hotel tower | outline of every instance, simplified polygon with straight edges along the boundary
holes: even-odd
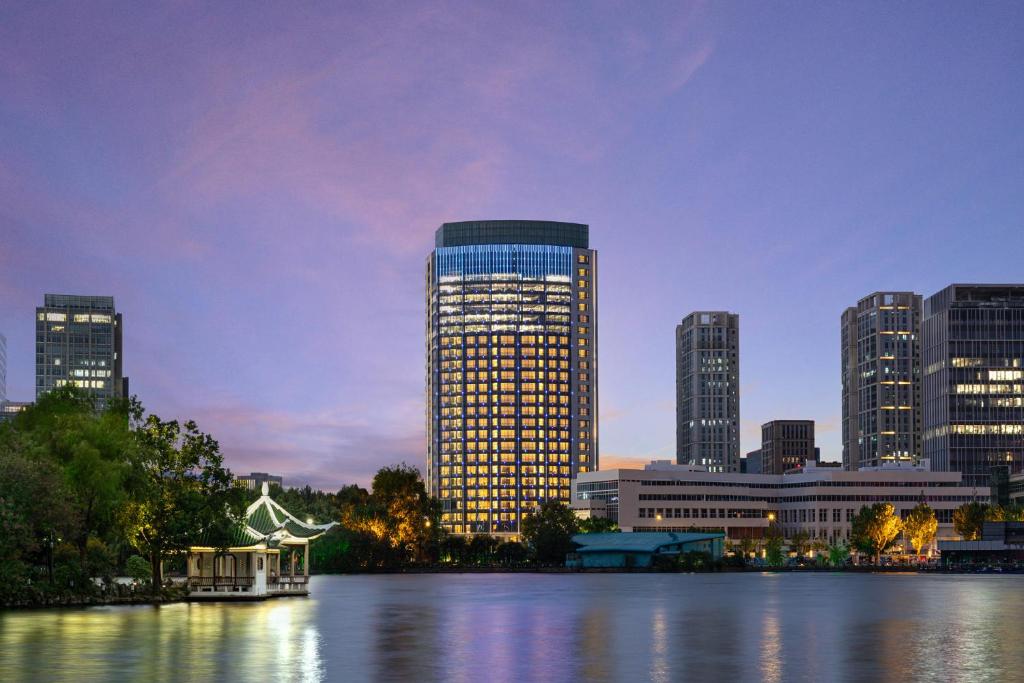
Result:
[[[597,470],[597,253],[589,248],[588,225],[560,222],[499,220],[446,223],[436,231],[435,248],[427,260],[426,279],[427,422],[428,450],[427,476],[430,493],[442,501],[442,524],[451,533],[519,534],[521,520],[546,500],[570,501],[570,481],[577,473]]]

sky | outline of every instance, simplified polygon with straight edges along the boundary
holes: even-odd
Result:
[[[231,470],[281,473],[287,485],[365,485],[383,464],[425,462],[424,266],[437,226],[446,221],[510,218],[584,222],[599,253],[600,455],[602,468],[675,458],[674,327],[691,310],[725,309],[741,314],[741,450],[759,447],[760,424],[771,419],[815,419],[823,460],[841,459],[839,318],[844,308],[877,289],[911,290],[927,295],[953,282],[1022,282],[1024,274],[1024,3],[638,2],[482,3],[7,2],[0,5],[0,332],[8,337],[8,397],[34,399],[34,311],[46,292],[113,295],[124,318],[125,370],[146,408],[164,418],[193,418],[219,441]]]

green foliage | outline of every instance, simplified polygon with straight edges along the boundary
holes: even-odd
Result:
[[[571,537],[579,531],[578,520],[574,513],[564,503],[554,500],[547,500],[536,511],[522,520],[521,529],[522,538],[527,546],[531,548],[538,562],[545,564],[563,565],[567,554],[572,551]]]
[[[1024,521],[1024,505],[1017,503],[1012,503],[1005,506],[999,505],[991,507],[986,511],[986,521],[1005,522],[1019,522]]]
[[[151,579],[151,567],[149,561],[138,555],[131,555],[126,562],[126,572],[128,576],[138,583],[144,583]]]
[[[683,571],[689,571],[696,572],[709,571],[715,568],[714,560],[710,553],[703,551],[688,551],[679,555],[677,565]]]
[[[888,503],[875,503],[870,506],[863,506],[853,518],[851,526],[851,543],[857,550],[873,556],[876,564],[880,562],[880,555],[894,544],[902,529],[902,523],[893,506]]]
[[[220,548],[227,548],[243,514],[245,492],[233,485],[230,472],[225,469],[217,441],[199,430],[194,422],[161,421],[156,415],[150,415],[136,425],[135,431],[138,451],[138,475],[132,497],[122,509],[120,518],[126,537],[132,546],[149,558],[152,571],[152,587],[154,594],[159,590],[161,561],[170,553],[185,551],[199,540],[205,545]]]
[[[850,548],[844,544],[834,544],[827,547],[828,557],[828,564],[833,567],[840,567],[845,565],[850,555]]]
[[[989,505],[977,502],[970,502],[962,505],[953,512],[953,522],[956,532],[965,540],[976,540],[980,538],[983,524],[989,511]]]
[[[578,520],[579,533],[597,533],[620,532],[618,525],[613,520],[603,517],[592,517]]]
[[[777,567],[783,565],[783,555],[782,551],[783,541],[783,535],[781,530],[776,523],[771,523],[767,529],[765,535],[765,539],[766,563],[770,566]]]
[[[808,532],[804,530],[799,530],[793,534],[790,540],[790,549],[796,553],[798,557],[802,557],[807,553],[810,546],[810,537]]]

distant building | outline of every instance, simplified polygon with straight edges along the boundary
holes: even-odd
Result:
[[[782,474],[789,470],[801,467],[808,461],[816,461],[815,452],[815,424],[813,420],[773,420],[762,425],[761,465],[760,474]]]
[[[742,473],[753,474],[762,474],[762,453],[760,449],[748,452],[747,454],[743,459],[746,470]]]
[[[676,328],[676,357],[677,463],[705,466],[710,472],[739,472],[739,444],[740,397],[739,390],[739,315],[723,311],[697,311],[686,316]]]
[[[598,316],[597,303],[598,253],[590,247],[588,225],[546,221],[495,220],[445,223],[436,230],[435,245],[426,262],[427,490],[441,502],[441,524],[448,533],[517,535],[522,520],[548,499],[569,503],[571,477],[598,468]]]
[[[12,419],[17,414],[33,404],[30,402],[4,401],[0,403],[0,422]]]
[[[1018,474],[1009,475],[1007,488],[1008,490],[1008,502],[1011,504],[1024,504],[1024,473],[1016,473]]]
[[[891,463],[881,467],[852,472],[833,467],[819,467],[811,460],[799,472],[775,475],[709,472],[699,467],[672,464],[666,461],[654,462],[642,469],[613,469],[581,474],[574,483],[574,501],[603,501],[606,515],[624,531],[725,532],[729,539],[761,538],[771,522],[778,524],[787,538],[799,531],[806,531],[811,539],[831,543],[848,543],[853,516],[864,506],[879,502],[891,503],[902,516],[924,500],[935,511],[939,524],[938,539],[958,539],[952,524],[953,511],[967,501],[988,502],[989,488],[971,486],[962,481],[959,472],[931,472],[925,459],[917,465]],[[592,508],[595,517],[599,506]]]
[[[862,467],[875,467],[888,462],[913,462],[921,457],[921,357],[920,334],[922,297],[912,292],[876,292],[860,300],[856,306],[848,308],[841,318],[842,427],[844,469],[854,471]]]
[[[936,469],[962,472],[965,483],[988,487],[992,467],[1003,466],[1012,474],[1021,472],[1024,465],[1024,284],[1003,285],[953,284],[925,300],[922,326],[924,411],[923,452]]]
[[[263,483],[274,484],[283,487],[283,477],[261,472],[253,472],[248,475],[235,475],[236,485],[242,486],[249,490],[258,490],[262,487]]]
[[[56,387],[72,384],[89,392],[97,399],[98,407],[102,408],[110,399],[128,396],[128,379],[123,376],[122,317],[115,309],[113,297],[46,294],[43,306],[36,309],[36,399]]]

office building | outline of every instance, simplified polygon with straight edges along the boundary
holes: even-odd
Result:
[[[571,477],[598,467],[597,253],[589,247],[588,225],[554,222],[502,220],[446,223],[436,231],[435,248],[427,260],[426,276],[428,485],[430,493],[441,501],[443,526],[451,533],[519,534],[520,521],[548,498],[569,502]]]
[[[932,472],[926,459],[917,464],[887,463],[879,467],[852,472],[835,467],[821,467],[809,460],[801,470],[780,475],[707,472],[704,468],[658,461],[639,469],[614,469],[580,474],[573,486],[573,508],[586,504],[594,516],[605,516],[616,522],[622,531],[700,532],[724,531],[729,539],[762,538],[770,523],[778,524],[786,539],[803,530],[813,539],[832,544],[849,542],[852,518],[864,506],[879,502],[891,503],[902,517],[923,500],[933,509],[939,522],[938,539],[958,539],[952,523],[953,510],[967,502],[988,502],[988,487],[974,487],[962,480],[958,472]]]
[[[685,317],[676,329],[676,363],[677,463],[706,466],[711,472],[739,472],[739,427],[740,413],[739,390],[739,315],[723,311],[697,311]]]
[[[25,402],[9,401],[0,402],[0,422],[13,419],[17,414],[31,406],[33,402]]]
[[[816,461],[815,434],[815,425],[813,420],[773,420],[762,425],[761,465],[760,474],[782,474],[789,470],[802,467],[808,461]]]
[[[844,469],[850,470],[877,466],[889,462],[914,462],[921,457],[921,357],[920,332],[922,297],[912,292],[877,292],[861,299],[856,306],[848,308],[841,317],[842,427]]]
[[[248,475],[235,475],[235,485],[243,487],[251,491],[261,490],[263,483],[274,484],[283,488],[283,478],[263,472],[253,472]]]
[[[1010,475],[1020,472],[1024,461],[1024,284],[1008,285],[953,284],[926,299],[922,327],[922,348],[924,407],[923,452],[936,469],[962,472],[966,483],[988,486],[993,467],[1007,467]]]
[[[115,309],[113,297],[46,294],[43,307],[36,308],[36,398],[55,388],[70,383],[89,392],[96,398],[98,407],[102,408],[109,399],[128,396],[128,379],[123,376],[122,331],[122,317]]]
[[[762,474],[762,453],[760,449],[748,452],[743,459],[742,457],[741,472],[749,474]],[[742,469],[745,466],[745,470]]]

